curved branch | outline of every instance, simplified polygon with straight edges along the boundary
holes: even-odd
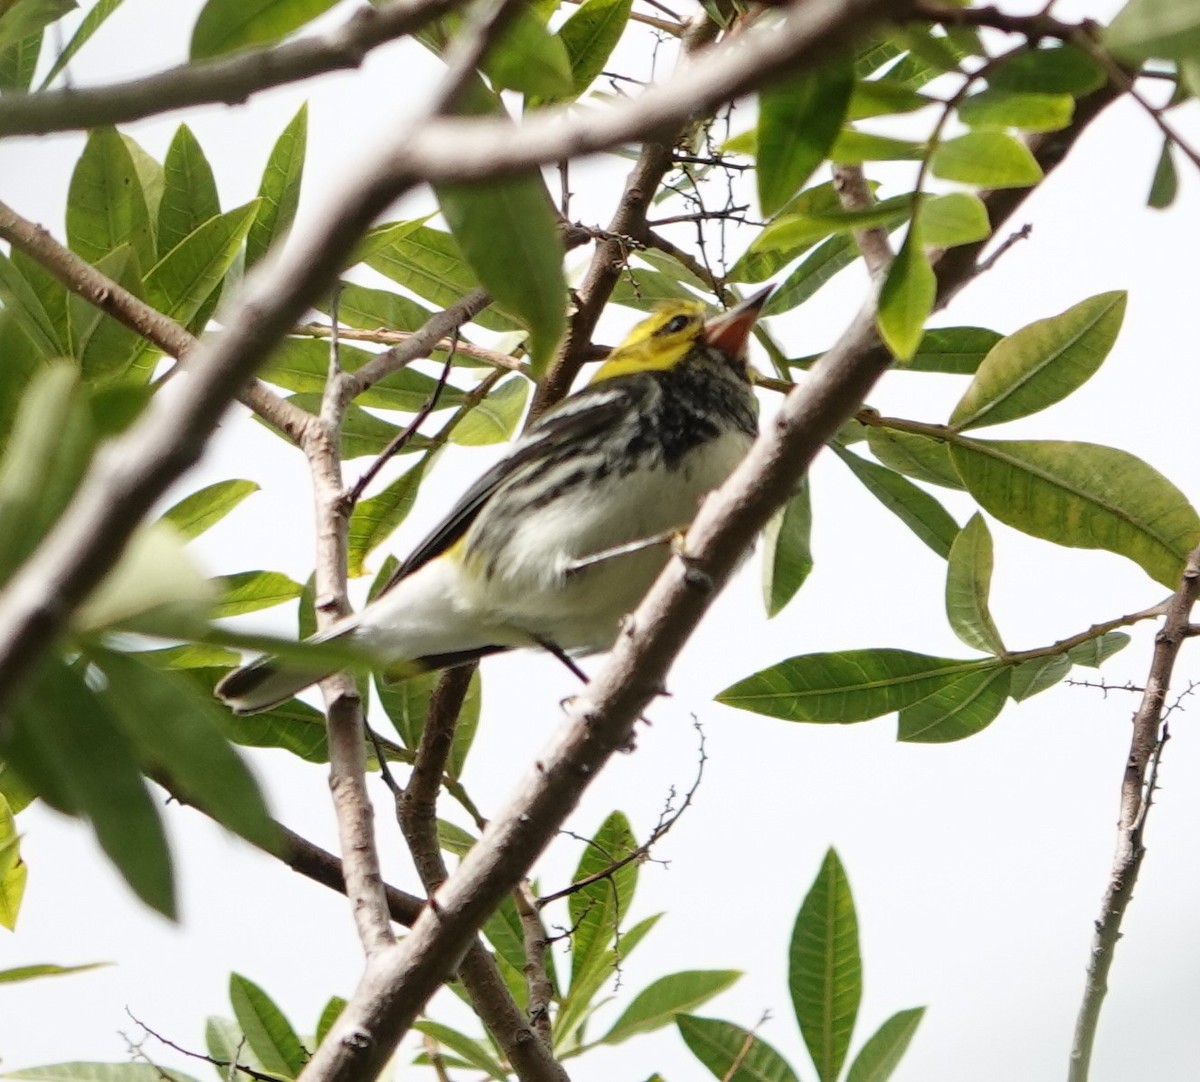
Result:
[[[241,51],[233,55],[176,68],[152,76],[85,90],[66,89],[28,94],[6,94],[0,101],[0,136],[79,130],[130,121],[190,106],[215,103],[240,104],[259,91],[334,71],[357,68],[370,51],[381,45],[411,33],[460,5],[458,0],[396,0],[382,7],[360,7],[343,25],[327,33],[269,47]]]

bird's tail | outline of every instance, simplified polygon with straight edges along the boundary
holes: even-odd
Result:
[[[287,664],[275,657],[264,656],[227,674],[215,687],[214,693],[237,714],[244,715],[265,711],[291,698],[298,692],[338,670],[327,665],[303,668]]]

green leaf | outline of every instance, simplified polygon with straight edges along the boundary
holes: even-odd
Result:
[[[570,16],[557,32],[566,51],[572,76],[574,95],[582,94],[600,74],[626,27],[632,7],[632,0],[585,0]]]
[[[696,294],[687,288],[675,277],[629,262],[620,277],[611,295],[611,302],[643,311],[651,311],[663,302],[671,300],[685,300],[695,302],[699,299]]]
[[[811,500],[808,480],[804,478],[796,494],[772,517],[763,533],[763,575],[762,582],[764,605],[769,617],[776,616],[796,594],[812,570],[813,560],[811,549]]]
[[[915,704],[966,673],[986,666],[984,662],[933,657],[896,649],[884,648],[804,655],[788,659],[741,680],[718,694],[716,700],[727,705],[786,720],[831,723],[854,723],[881,716]]]
[[[356,576],[365,573],[365,561],[370,552],[389,537],[406,517],[415,500],[428,459],[423,457],[419,462],[386,487],[379,495],[359,501],[352,512],[349,525],[348,548],[349,575]]]
[[[303,589],[302,585],[280,572],[272,571],[249,571],[221,577],[218,581],[221,588],[220,599],[211,611],[214,618],[223,618],[252,612],[282,604],[299,597]]]
[[[574,84],[572,68],[563,40],[546,29],[544,18],[540,18],[530,5],[517,6],[514,14],[484,59],[481,67],[497,90],[511,90],[546,99],[571,94]]]
[[[22,397],[0,468],[0,581],[31,553],[40,539],[55,522],[72,495],[89,462],[94,438],[85,390],[80,386],[78,370],[66,363],[42,368]]]
[[[1029,187],[1043,178],[1042,169],[1025,144],[1007,133],[991,130],[979,130],[967,133],[939,144],[933,153],[930,163],[931,172],[938,178],[990,188]]]
[[[78,6],[75,0],[9,0],[0,10],[0,48],[7,48],[19,43],[63,17]]]
[[[404,746],[415,751],[420,742],[433,693],[443,674],[431,671],[392,684],[376,677],[376,687],[380,704],[392,722]],[[481,678],[477,670],[472,676],[455,728],[454,738],[446,770],[449,778],[459,777],[479,721],[481,706]]]
[[[1103,35],[1104,44],[1120,59],[1134,63],[1153,57],[1166,58],[1190,58],[1200,54],[1200,6],[1193,0],[1128,0]]]
[[[351,403],[345,411],[340,429],[342,457],[347,460],[361,457],[378,455],[404,429]],[[300,408],[315,415],[319,413],[322,395],[316,391],[288,396],[288,401]],[[418,433],[413,433],[393,454],[408,454],[429,450],[430,441]]]
[[[94,263],[106,254],[125,244],[130,245],[143,269],[154,264],[155,251],[147,202],[131,153],[121,135],[113,128],[99,128],[91,132],[71,178],[66,216],[68,242],[71,248],[85,260]]]
[[[924,1008],[914,1008],[898,1012],[886,1021],[866,1042],[852,1063],[846,1076],[846,1082],[887,1082],[904,1054],[924,1014]]]
[[[141,335],[114,318],[102,313],[83,298],[71,297],[67,303],[76,353],[86,381],[104,381],[122,376],[128,368],[132,358],[141,348]],[[145,295],[138,261],[127,244],[101,258],[94,266],[120,286],[136,297]]]
[[[212,169],[199,143],[186,124],[181,124],[175,133],[164,161],[164,189],[158,212],[157,240],[159,257],[164,256],[206,222],[220,214],[219,197]]]
[[[699,970],[678,972],[657,979],[636,996],[606,1034],[600,1039],[600,1043],[615,1045],[637,1034],[651,1032],[670,1024],[679,1015],[692,1010],[735,983],[741,975],[739,970]]]
[[[858,250],[851,237],[839,235],[831,237],[816,248],[784,281],[768,300],[763,310],[764,317],[788,311],[804,303],[840,271],[858,260]]]
[[[391,291],[370,288],[348,281],[343,281],[339,283],[337,308],[339,323],[352,327],[373,330],[380,328],[412,332],[423,326],[434,313],[412,299]],[[330,310],[328,302],[319,302],[314,306],[328,314]]]
[[[870,161],[921,161],[925,156],[927,148],[921,143],[862,132],[847,126],[836,140],[829,154],[830,160],[846,164],[863,164]]]
[[[658,922],[662,914],[657,914],[643,920],[622,932],[618,941],[614,941],[614,947],[600,952],[590,959],[578,980],[574,974],[579,963],[573,956],[571,986],[554,1021],[554,1048],[559,1055],[573,1054],[579,1050],[586,1022],[599,1004],[594,1001],[602,985],[616,976],[620,966],[629,958],[635,948]]]
[[[194,25],[190,48],[190,60],[197,61],[252,46],[277,41],[308,23],[333,6],[336,0],[207,0]]]
[[[753,1033],[727,1021],[680,1014],[676,1019],[678,1029],[688,1047],[712,1074],[723,1082],[799,1082],[798,1077],[787,1062],[773,1047]]]
[[[271,355],[259,374],[262,379],[291,391],[307,395],[321,395],[324,391],[329,369],[329,341],[309,338],[290,338],[284,340]],[[410,367],[405,367],[357,397],[355,401],[364,406],[413,412],[418,411],[430,397],[436,385],[436,380]],[[376,354],[344,344],[339,344],[339,362],[344,371],[355,372]],[[462,392],[452,386],[445,386],[439,398],[439,407],[453,406],[462,401]]]
[[[572,924],[575,928],[572,981],[573,985],[586,967],[583,963],[597,948],[606,946],[616,933],[617,924],[629,910],[638,877],[637,862],[632,862],[571,895],[568,902]],[[626,816],[621,811],[615,811],[607,818],[583,852],[572,882],[576,883],[604,872],[631,853],[637,844]]]
[[[72,626],[78,631],[94,631],[119,625],[129,629],[171,635],[179,625],[183,637],[202,624],[213,597],[213,588],[184,549],[185,539],[166,523],[143,524],[136,529],[117,563],[73,615]],[[164,629],[156,621],[171,625]]]
[[[39,60],[44,32],[39,30],[16,42],[0,48],[0,93],[25,92],[29,89]]]
[[[402,222],[368,236],[364,244],[362,258],[370,267],[439,308],[449,307],[481,284],[465,259],[456,239],[446,232],[427,227],[418,222]],[[510,318],[493,309],[484,309],[472,321],[489,330],[510,331],[518,325]]]
[[[203,643],[187,643],[179,646],[139,651],[136,657],[159,669],[189,669],[215,667],[230,667],[239,663],[240,656],[236,651],[220,646]]]
[[[1033,132],[1046,132],[1060,130],[1070,124],[1074,111],[1074,99],[1068,94],[1054,94],[1011,91],[993,86],[964,100],[958,107],[958,114],[963,123],[975,128],[995,127],[1004,128],[1011,127]]]
[[[4,1078],[19,1079],[28,1082],[197,1082],[193,1077],[173,1069],[168,1070],[151,1063],[106,1063],[70,1062],[23,1069],[4,1073]]]
[[[899,252],[889,268],[880,293],[877,320],[880,333],[885,343],[896,358],[903,362],[914,355],[923,335],[925,321],[932,309],[937,287],[936,278],[924,250],[918,224],[914,221]]]
[[[1126,293],[1116,290],[1087,299],[1055,317],[1034,322],[1002,340],[988,354],[951,416],[950,425],[959,431],[1026,417],[1064,398],[1081,386],[1099,367],[1115,343],[1125,313]]]
[[[945,597],[948,620],[959,639],[967,645],[988,654],[1002,655],[1005,651],[1002,639],[990,613],[989,598],[993,564],[993,549],[992,538],[982,517],[977,512],[959,532],[949,552]]]
[[[500,383],[495,389],[469,411],[451,430],[450,439],[457,444],[467,446],[480,446],[510,441],[525,410],[530,384],[523,376],[513,376]]]
[[[757,190],[762,213],[767,216],[774,214],[799,190],[826,157],[841,128],[854,86],[853,74],[849,63],[835,63],[810,71],[805,71],[769,85],[760,91],[757,130]]]
[[[0,298],[6,311],[11,312],[16,322],[28,337],[40,357],[50,359],[65,356],[68,352],[59,330],[33,285],[12,260],[0,252]]]
[[[208,485],[185,497],[163,513],[162,518],[186,538],[191,539],[197,537],[223,518],[251,494],[259,490],[259,484],[248,480],[227,480]]]
[[[69,41],[56,58],[40,86],[40,90],[45,90],[96,31],[121,4],[123,0],[98,0],[86,13]],[[71,8],[76,6],[73,2]]]
[[[308,762],[321,764],[329,761],[327,739],[324,714],[295,698],[268,711],[245,717],[229,715],[223,720],[223,730],[228,738],[241,746],[281,748]]]
[[[494,1057],[485,1043],[461,1033],[446,1025],[427,1019],[418,1019],[413,1024],[414,1029],[433,1038],[437,1042],[457,1055],[469,1067],[482,1071],[490,1078],[503,1082],[510,1078],[510,1074]]]
[[[279,838],[253,775],[220,731],[224,713],[211,696],[205,694],[181,673],[157,670],[135,656],[106,651],[95,656],[109,683],[103,698],[139,750],[142,765],[156,777],[167,776],[174,792],[227,828],[258,845],[273,847]]]
[[[948,446],[945,442],[923,435],[885,428],[870,426],[867,435],[868,445],[873,455],[889,468],[916,479],[959,490],[964,487],[951,458]]]
[[[1013,91],[1055,94],[1071,94],[1077,97],[1103,86],[1108,78],[1101,67],[1075,46],[1067,45],[1053,45],[1045,47],[1020,51],[989,72],[987,79],[991,88]]]
[[[1109,632],[1099,637],[1073,647],[1067,651],[1067,658],[1074,664],[1097,668],[1109,657],[1123,649],[1131,642],[1131,636],[1122,632]]]
[[[466,855],[477,841],[475,837],[462,828],[448,821],[439,819],[437,823],[437,829],[439,844],[442,849],[460,858]],[[487,932],[486,922],[483,931]]]
[[[154,802],[147,791],[130,745],[100,696],[89,688],[80,673],[54,658],[45,663],[38,677],[26,686],[24,697],[9,712],[7,727],[0,731],[0,755],[49,802],[61,810],[88,817],[99,842],[135,893],[146,903],[172,919],[175,913],[173,874],[165,837]]]
[[[922,242],[933,247],[944,248],[976,242],[987,238],[991,233],[991,227],[986,208],[978,196],[964,191],[923,199],[920,214]]]
[[[63,966],[52,964],[36,964],[0,970],[0,984],[22,982],[28,980],[46,977],[69,975],[107,966],[113,964],[105,962],[84,964],[72,966]],[[13,1072],[7,1072],[4,1077],[11,1077]]]
[[[889,116],[915,111],[933,104],[933,99],[920,93],[901,82],[885,77],[872,80],[861,80],[855,84],[846,119],[851,121],[879,116]]]
[[[529,331],[530,355],[535,374],[540,374],[550,362],[566,329],[566,284],[562,269],[563,250],[549,196],[540,174],[529,174],[475,184],[443,184],[436,187],[439,204],[453,236],[478,279],[499,306],[517,318]]]
[[[220,283],[233,263],[252,224],[257,210],[255,201],[208,220],[197,228],[153,266],[145,278],[146,299],[155,307],[176,321],[185,324],[190,322]]]
[[[999,715],[1009,691],[1011,667],[1005,665],[984,668],[962,674],[956,679],[919,702],[900,711],[898,723],[898,739],[902,741],[936,743],[955,741],[977,733],[989,725]]]
[[[262,988],[236,973],[231,975],[229,989],[230,1001],[239,1025],[248,1043],[267,1071],[293,1079],[302,1071],[310,1055],[281,1011]]]
[[[905,367],[905,371],[950,373],[955,374],[973,374],[989,351],[1003,337],[998,333],[989,329],[974,327],[929,328],[923,336],[915,354]]]
[[[797,916],[790,945],[788,983],[795,1015],[821,1082],[836,1082],[846,1055],[863,989],[856,914],[846,875],[835,851],[830,848]]]
[[[961,438],[951,448],[954,463],[970,494],[995,518],[1023,532],[1070,547],[1105,549],[1135,561],[1157,582],[1176,588],[1186,555],[1200,538],[1200,518],[1181,492],[1171,482],[1135,456],[1113,448],[1084,443],[1052,441],[983,441]]]
[[[1063,655],[1052,655],[1022,663],[1013,668],[1008,694],[1016,701],[1022,701],[1057,684],[1068,674],[1071,668],[1071,660]]]
[[[268,159],[258,193],[259,199],[258,210],[247,237],[246,254],[246,266],[250,267],[259,261],[273,243],[289,229],[294,219],[298,204],[306,150],[307,128],[307,103],[305,103],[284,129],[275,144]]]
[[[164,170],[162,164],[145,150],[132,136],[122,132],[121,137],[131,156],[142,190],[146,202],[152,242],[155,236],[155,225],[165,186]]]
[[[1147,202],[1150,207],[1156,209],[1165,209],[1173,204],[1177,194],[1178,180],[1172,154],[1172,141],[1165,137],[1153,178]]]
[[[315,1031],[315,1042],[319,1046],[325,1039],[335,1022],[347,1005],[347,1000],[339,996],[332,996],[323,1009]]]
[[[833,445],[835,452],[870,492],[941,558],[946,559],[959,532],[958,524],[935,498],[893,470],[861,458],[843,448]]]
[[[0,926],[14,931],[24,893],[27,877],[27,866],[20,855],[20,840],[14,814],[6,798],[0,793]]]

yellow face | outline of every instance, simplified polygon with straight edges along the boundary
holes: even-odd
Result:
[[[637,325],[623,343],[615,348],[593,378],[593,383],[619,376],[638,372],[670,369],[694,346],[704,331],[706,312],[703,305],[697,302],[673,301],[662,305],[649,317]]]

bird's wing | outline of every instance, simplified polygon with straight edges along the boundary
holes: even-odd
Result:
[[[519,469],[576,440],[586,439],[614,423],[627,411],[632,381],[620,380],[588,388],[574,395],[538,420],[515,445],[511,452],[476,480],[466,491],[445,518],[399,567],[377,597],[388,591],[400,581],[443,553],[464,535],[493,494]]]

